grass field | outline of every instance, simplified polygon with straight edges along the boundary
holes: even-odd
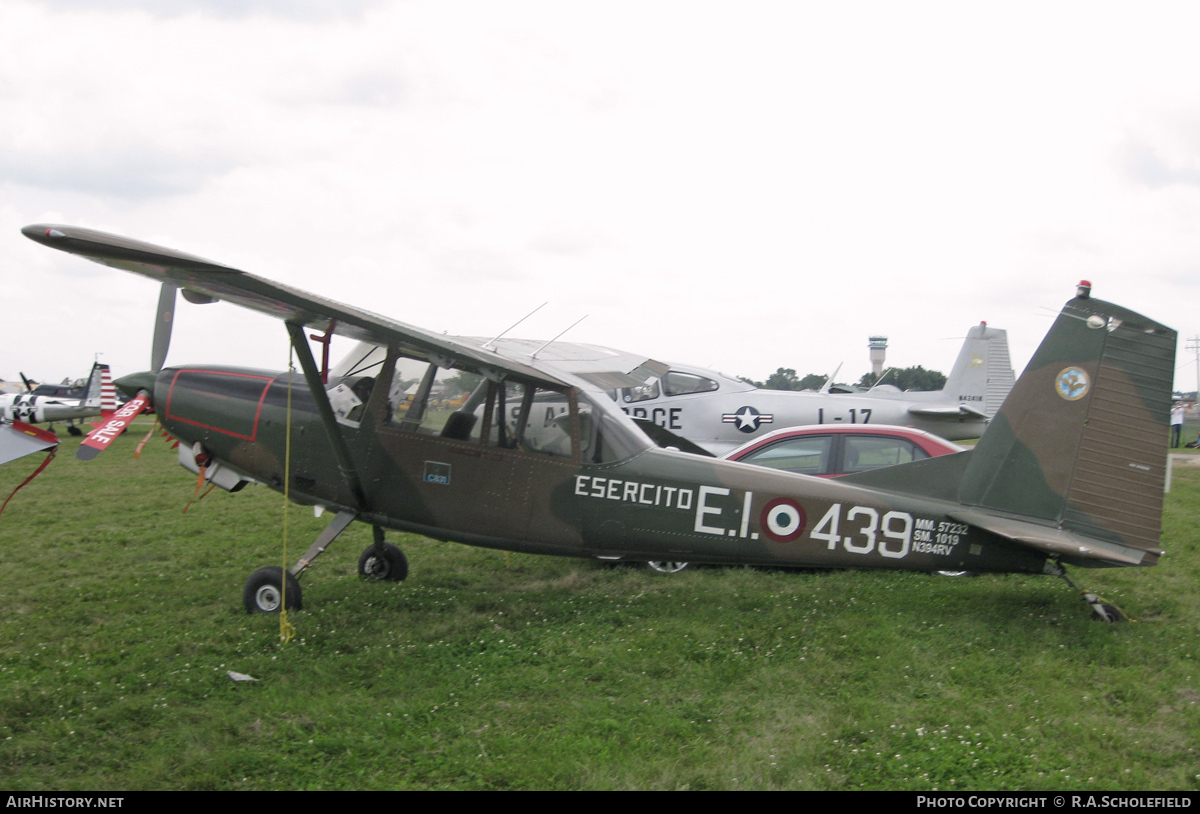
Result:
[[[297,638],[281,645],[277,618],[244,614],[240,588],[251,570],[282,559],[283,497],[256,485],[235,496],[217,491],[182,515],[195,483],[159,441],[135,462],[129,436],[89,466],[76,462],[70,442],[41,477],[14,498],[0,523],[0,788],[14,790],[247,789],[1200,789],[1200,467],[1177,467],[1164,518],[1164,557],[1158,568],[1072,572],[1140,621],[1111,626],[1092,621],[1083,602],[1058,579],[1017,576],[950,579],[916,574],[705,569],[669,576],[647,570],[488,551],[393,534],[412,562],[406,584],[361,583],[354,569],[370,529],[354,527],[303,577],[305,610],[291,615]],[[288,510],[289,558],[295,560],[328,520],[295,506]],[[37,465],[31,457],[0,468],[4,496]],[[233,683],[227,670],[253,675],[257,682]]]

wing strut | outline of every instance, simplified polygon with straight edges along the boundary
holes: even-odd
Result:
[[[314,543],[309,549],[290,570],[291,575],[298,576],[311,565],[313,560],[323,552],[330,543],[356,519],[356,513],[348,511],[344,511],[339,513],[325,528]]]
[[[356,508],[361,511],[367,503],[358,474],[339,428],[306,337],[304,326],[288,321],[285,323],[300,361],[307,383],[328,438],[338,461],[340,471],[357,504]]]

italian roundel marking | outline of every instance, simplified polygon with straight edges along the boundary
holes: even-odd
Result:
[[[1068,367],[1060,372],[1056,380],[1056,390],[1063,399],[1073,401],[1080,399],[1087,394],[1090,387],[1090,379],[1085,371],[1077,367]]]
[[[765,505],[760,516],[760,525],[768,537],[775,542],[786,543],[796,540],[803,533],[806,523],[805,513],[800,505],[790,498],[780,497],[772,500]]]

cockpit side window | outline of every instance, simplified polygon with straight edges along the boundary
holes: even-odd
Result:
[[[670,371],[662,379],[664,393],[669,396],[674,396],[715,391],[720,387],[716,381],[702,376],[676,371]]]
[[[452,427],[448,433],[444,432],[452,414],[464,405],[483,376],[473,372],[454,368],[443,368],[427,360],[401,356],[396,359],[395,368],[389,393],[390,423],[406,430],[432,435],[447,434],[452,436],[460,431]]]

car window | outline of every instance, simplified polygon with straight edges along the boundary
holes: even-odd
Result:
[[[843,473],[851,473],[909,462],[930,457],[925,451],[909,440],[897,437],[847,435],[844,440]]]
[[[829,468],[833,437],[829,435],[818,435],[789,438],[781,440],[758,449],[738,460],[745,462],[796,473],[813,475],[824,474]]]

